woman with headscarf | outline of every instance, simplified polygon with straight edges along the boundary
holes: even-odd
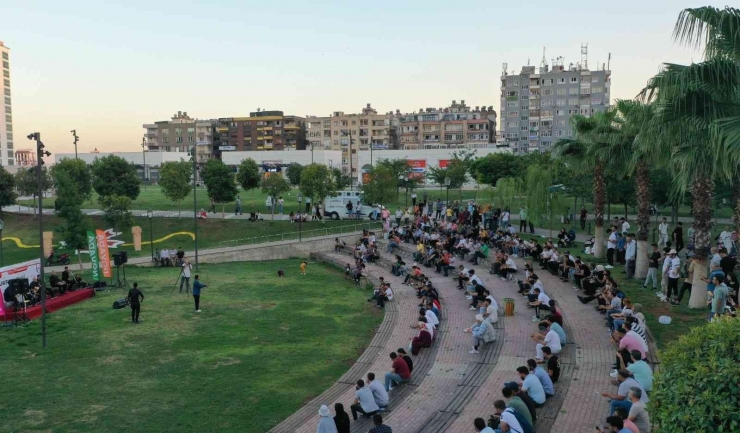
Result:
[[[317,433],[338,433],[334,420],[330,416],[329,408],[325,405],[321,405],[319,410],[320,420],[317,429]]]
[[[335,403],[335,413],[334,422],[336,426],[336,431],[339,433],[350,433],[350,419],[348,414],[344,411],[343,404],[339,403]]]

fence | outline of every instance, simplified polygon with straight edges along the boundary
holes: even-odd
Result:
[[[334,235],[340,235],[359,232],[363,230],[378,230],[382,228],[382,222],[369,222],[364,223],[336,226],[338,225],[328,225],[322,228],[307,230],[301,230],[299,235],[298,224],[296,224],[296,230],[291,232],[265,235],[219,242],[218,248],[223,248],[283,241],[303,239],[315,237]]]

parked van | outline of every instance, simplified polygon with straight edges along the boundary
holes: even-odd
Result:
[[[363,203],[361,191],[338,191],[336,196],[326,198],[324,202],[324,215],[334,220],[345,219],[350,218],[347,208],[347,204],[351,201],[353,205],[353,212],[352,219],[357,218],[357,204],[360,203],[360,212],[359,219],[367,217],[373,220],[377,219],[377,208]]]

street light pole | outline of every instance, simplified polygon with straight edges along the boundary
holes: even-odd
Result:
[[[448,177],[447,176],[444,180],[445,185],[447,190],[446,207],[449,207],[449,190],[451,183],[451,179]]]
[[[303,196],[299,191],[297,198],[299,206],[299,210],[298,214],[299,220],[299,241],[302,241],[302,221],[303,217],[301,216],[301,212],[303,200]]]
[[[149,222],[150,247],[151,253],[152,261],[154,261],[154,252],[153,243],[152,222],[153,212],[151,209],[147,211],[147,215]]]
[[[4,223],[3,220],[0,219],[0,267],[3,267],[3,253],[2,236],[2,232],[4,227]]]
[[[39,269],[40,294],[41,302],[41,320],[42,348],[47,348],[46,307],[46,299],[44,269],[45,261],[43,231],[43,204],[40,198],[38,202],[39,228],[39,254],[40,258]],[[42,198],[42,171],[43,157],[52,155],[47,151],[43,150],[45,146],[40,139],[40,133],[35,132],[27,136],[28,139],[36,142],[37,158],[37,195]]]
[[[75,159],[78,159],[77,143],[79,138],[76,133],[76,130],[72,130],[71,133],[73,134],[75,150]]]
[[[197,212],[197,193],[196,189],[197,181],[197,172],[196,149],[194,146],[192,149],[193,173],[193,193],[194,199],[193,203],[194,217],[194,233],[195,237],[194,241],[195,255],[195,270],[198,271],[198,235]]]
[[[312,165],[314,162],[314,144],[312,143],[310,143],[311,149],[311,159]]]
[[[143,136],[141,147],[142,145],[143,165],[143,170],[144,186],[145,192],[147,189],[147,183],[148,179],[147,172],[146,159],[145,154],[146,156],[145,147],[145,139]]]

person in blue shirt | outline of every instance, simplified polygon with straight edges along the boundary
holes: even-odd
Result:
[[[555,393],[554,386],[552,380],[547,372],[541,367],[539,367],[534,359],[527,359],[527,365],[530,373],[534,374],[540,382],[547,397],[548,396],[553,396]]]
[[[202,284],[199,279],[199,275],[195,275],[194,280],[192,294],[194,299],[195,305],[195,312],[201,312],[199,305],[200,305],[200,297],[201,289],[207,287],[207,284]]]
[[[529,371],[528,367],[522,366],[516,369],[522,381],[521,389],[527,392],[527,393],[535,403],[535,407],[540,407],[545,403],[546,397],[544,389],[540,380],[536,377],[534,373]]]

